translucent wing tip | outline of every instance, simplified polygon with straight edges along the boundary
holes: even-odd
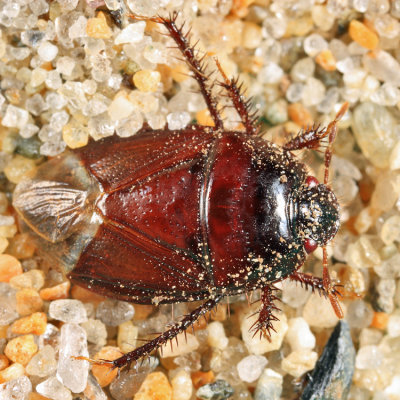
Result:
[[[51,242],[57,242],[66,238],[72,234],[85,215],[85,207],[87,196],[87,192],[82,190],[72,188],[66,183],[54,181],[40,180],[27,180],[18,184],[13,195],[13,205],[16,210],[25,223],[36,233],[43,238]]]

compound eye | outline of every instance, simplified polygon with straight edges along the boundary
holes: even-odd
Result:
[[[304,243],[304,247],[307,253],[309,254],[316,250],[316,249],[318,246],[317,242],[312,239],[306,239]]]
[[[318,180],[314,177],[312,176],[308,176],[306,179],[306,185],[310,188],[314,187],[319,185],[319,184]]]

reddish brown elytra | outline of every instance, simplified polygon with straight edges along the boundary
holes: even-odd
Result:
[[[342,317],[337,291],[329,278],[326,245],[335,235],[339,227],[339,205],[328,184],[328,169],[338,121],[348,108],[345,104],[325,130],[311,128],[304,131],[282,148],[257,136],[259,129],[256,116],[249,113],[249,102],[244,100],[236,80],[228,79],[217,60],[217,66],[222,78],[218,83],[226,92],[240,117],[244,130],[226,131],[212,91],[213,85],[188,38],[176,24],[176,14],[169,18],[133,18],[156,22],[164,26],[182,54],[199,86],[213,121],[213,128],[194,125],[179,131],[142,129],[138,134],[129,138],[110,137],[91,143],[85,147],[54,158],[41,166],[36,177],[17,186],[13,203],[24,225],[32,231],[40,249],[52,263],[60,265],[73,283],[108,297],[144,304],[156,304],[204,300],[203,304],[157,337],[109,364],[115,368],[121,368],[147,355],[184,331],[203,315],[210,311],[226,296],[261,289],[261,309],[252,330],[269,335],[272,328],[275,292],[273,284],[287,278],[305,285],[328,297],[338,317]],[[329,138],[325,156],[325,177],[323,185],[308,175],[306,167],[296,159],[290,150],[318,147],[320,140],[325,137]],[[298,272],[307,257],[317,246],[323,246],[323,277],[319,278]]]

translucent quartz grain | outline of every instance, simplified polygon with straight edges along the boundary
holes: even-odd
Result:
[[[61,74],[67,76],[71,75],[76,65],[76,61],[72,58],[68,56],[62,56],[57,59],[56,64],[56,71]]]
[[[74,120],[64,126],[62,130],[62,136],[63,140],[67,145],[68,147],[73,149],[85,146],[88,142],[89,138],[89,131],[87,127],[78,123],[76,120]]]
[[[142,21],[137,21],[139,22],[132,23],[130,24],[121,31],[116,37],[114,41],[115,44],[132,43],[137,43],[141,41],[143,39],[144,35],[144,30],[146,26],[146,22]]]
[[[380,256],[376,249],[372,245],[368,237],[362,235],[357,241],[348,245],[345,255],[345,260],[351,267],[358,268],[369,268],[374,266],[380,264],[381,260]]]
[[[53,60],[57,56],[58,52],[58,47],[46,41],[43,41],[38,47],[37,51],[40,58],[45,62],[49,62]]]
[[[373,310],[371,306],[367,303],[362,300],[355,300],[348,305],[346,319],[349,324],[350,328],[361,329],[368,327],[371,324],[373,316]]]
[[[139,111],[135,110],[128,118],[119,120],[116,128],[116,132],[118,136],[123,137],[128,137],[133,135],[141,129],[143,124],[143,117],[141,113]]]
[[[118,326],[118,330],[117,343],[120,350],[125,353],[132,351],[137,347],[137,340],[139,331],[138,327],[133,324],[132,321],[126,321]]]
[[[72,323],[76,324],[81,323],[87,321],[87,317],[86,310],[82,302],[72,299],[59,299],[61,300],[56,300],[50,303],[49,312],[49,316],[54,319],[68,323]]]
[[[389,53],[383,50],[375,50],[373,54],[366,53],[363,57],[363,64],[365,69],[378,79],[382,81],[391,83],[396,86],[400,86],[400,63]]]
[[[311,331],[308,324],[305,319],[300,317],[289,319],[288,324],[288,330],[285,339],[290,345],[293,352],[294,351],[300,349],[312,349],[315,347],[316,341],[314,334]]]
[[[85,357],[89,357],[87,346],[87,338],[85,330],[78,325],[67,323],[61,327],[60,334],[61,332],[60,341],[59,356],[57,368],[57,378],[68,388],[74,393],[80,393],[85,389],[87,382],[88,374],[90,366],[88,361],[74,359],[73,357],[77,357],[81,356]]]
[[[285,279],[282,283],[282,302],[294,308],[299,308],[305,304],[310,296],[312,292],[306,290],[296,283]]]
[[[310,106],[314,106],[320,103],[323,99],[325,95],[325,91],[326,91],[325,87],[321,81],[312,77],[310,77],[306,80],[304,88],[302,92],[302,102],[306,107]]]
[[[160,6],[158,2],[156,2],[145,0],[127,0],[127,4],[129,8],[133,13],[137,15],[152,16],[156,15],[158,11]]]
[[[88,126],[90,136],[95,140],[99,140],[99,139],[113,135],[115,130],[115,121],[112,121],[107,113],[103,113],[93,117],[89,119]]]
[[[356,358],[356,368],[361,369],[372,369],[379,368],[383,361],[383,355],[378,346],[370,345],[362,347],[358,350]]]
[[[377,104],[388,106],[395,106],[400,100],[400,90],[394,85],[390,83],[386,82],[379,89],[372,93],[371,93],[370,97],[371,101]]]
[[[225,331],[224,327],[222,323],[217,321],[212,322],[207,325],[208,336],[207,341],[210,346],[218,349],[222,350],[226,348],[228,344],[228,339],[225,333]]]
[[[307,80],[309,78],[313,76],[315,69],[315,62],[311,59],[313,58],[306,57],[308,58],[303,58],[297,61],[292,68],[290,72],[290,74],[293,80],[297,82],[303,82]]]
[[[69,120],[70,116],[66,111],[62,110],[63,111],[58,111],[53,113],[50,118],[49,125],[49,126],[57,132],[61,131],[64,125],[65,126]]]
[[[10,285],[16,289],[31,288],[38,290],[42,288],[44,284],[44,271],[37,269],[32,269],[32,270],[25,272],[10,279]]]
[[[30,124],[29,123],[23,127],[19,132],[20,136],[26,139],[30,138],[36,134],[39,130],[39,127],[35,126],[37,125]]]
[[[264,65],[264,66],[260,71],[258,75],[258,79],[261,83],[266,84],[271,84],[278,83],[280,79],[281,79],[283,75],[283,71],[281,67],[277,64],[273,62],[267,61]]]
[[[328,48],[328,44],[326,40],[320,35],[315,33],[308,36],[304,39],[303,47],[305,52],[308,56],[313,57],[315,56],[324,50]]]
[[[0,400],[27,400],[28,396],[32,391],[32,385],[28,377],[24,376],[20,377],[0,385]],[[61,400],[63,399],[58,399]]]
[[[135,310],[132,304],[126,302],[108,299],[99,304],[97,308],[96,314],[96,318],[100,320],[107,325],[112,326],[117,326],[124,322],[129,320],[133,318]]]
[[[381,340],[383,336],[383,334],[380,330],[371,328],[365,328],[360,332],[359,339],[359,346],[360,348],[368,345],[378,345]]]
[[[283,376],[272,369],[266,368],[263,372],[257,384],[254,394],[254,400],[280,400],[281,396],[283,383]]]
[[[303,317],[311,327],[328,328],[334,327],[338,321],[338,319],[329,301],[316,295],[309,296],[309,298],[303,309]],[[344,306],[341,302],[341,306],[344,312],[346,311]]]
[[[49,5],[46,0],[34,0],[30,2],[29,3],[29,7],[32,12],[36,15],[39,16],[47,13],[49,9]]]
[[[392,279],[399,278],[400,276],[400,254],[396,253],[391,257],[374,266],[374,270],[377,275],[381,278],[388,279]],[[396,229],[398,228],[396,225]]]
[[[376,290],[378,294],[378,297],[376,301],[378,309],[388,314],[392,313],[394,309],[394,299],[396,288],[396,282],[392,279],[380,279],[376,285]]]
[[[318,358],[318,354],[308,349],[301,349],[292,352],[286,357],[282,360],[281,367],[284,371],[297,378],[298,378],[306,372],[312,370],[314,367]]]
[[[161,76],[158,71],[144,70],[140,71],[136,72],[133,78],[133,82],[138,89],[143,92],[154,92],[156,91],[161,80]]]
[[[87,385],[83,393],[86,397],[87,399],[92,400],[90,399],[97,400],[108,400],[108,396],[106,394],[102,389],[93,375],[89,374]]]
[[[41,377],[46,377],[55,373],[57,366],[57,362],[55,356],[55,351],[52,346],[47,345],[40,349],[38,353],[33,356],[26,367],[26,371],[29,375],[33,375]]]
[[[395,204],[398,199],[400,192],[400,171],[386,171],[381,173],[378,181],[373,192],[370,205],[374,210],[380,210],[384,212],[390,211]]]
[[[189,372],[181,368],[174,376],[171,380],[172,392],[172,400],[190,400],[193,392],[193,386],[191,378]]]
[[[34,69],[33,68],[31,76],[30,85],[35,88],[39,87],[40,85],[44,83],[47,78],[48,73],[45,69],[38,67]]]
[[[137,372],[135,368],[129,370],[125,369],[118,374],[117,378],[112,381],[110,385],[110,392],[114,399],[121,400],[134,399],[135,394],[137,393],[150,370],[146,366],[148,362],[144,362],[143,367],[138,370]]]
[[[391,337],[400,337],[400,310],[396,310],[396,311],[392,313],[389,317],[387,328],[388,335]]]
[[[249,355],[241,360],[236,366],[239,376],[241,380],[250,383],[256,381],[260,376],[264,368],[268,364],[268,360],[264,356],[258,355]]]
[[[68,30],[68,35],[71,40],[77,39],[79,38],[86,37],[87,35],[86,31],[87,25],[87,20],[88,19],[83,16],[79,16],[77,20],[72,24]]]
[[[374,26],[376,30],[381,37],[392,38],[397,38],[400,32],[400,23],[394,18],[388,14],[384,14],[376,17],[374,21]]]
[[[358,144],[363,152],[364,156],[372,162],[376,167],[383,168],[388,167],[390,153],[393,148],[394,144],[397,139],[394,135],[394,130],[395,120],[391,113],[385,108],[376,104],[366,102],[359,105],[354,109],[352,127]]]
[[[122,95],[117,97],[111,102],[111,103],[108,108],[108,113],[111,119],[111,120],[116,121],[118,120],[127,118],[133,112],[135,108],[132,102],[130,102],[127,98]]]
[[[298,102],[302,99],[303,95],[304,88],[304,84],[302,83],[298,83],[294,82],[289,86],[287,91],[286,92],[286,97],[288,101],[293,103]]]
[[[335,20],[335,15],[331,14],[327,9],[325,5],[314,5],[311,10],[311,13],[313,21],[316,26],[323,31],[327,31],[331,29]]]
[[[70,390],[68,389],[55,377],[51,377],[37,385],[36,388],[36,392],[52,400],[72,400],[72,395]]]
[[[105,324],[99,320],[95,319],[89,319],[81,324],[81,327],[85,329],[87,337],[88,342],[93,343],[99,346],[103,346],[106,344],[107,332]]]
[[[242,39],[242,46],[245,48],[249,49],[253,49],[257,47],[260,43],[262,39],[262,36],[261,27],[257,24],[250,22],[246,22],[243,24]]]
[[[165,49],[164,45],[162,43],[154,42],[145,47],[143,53],[143,57],[149,61],[150,62],[156,64],[164,64],[168,63],[168,58]]]
[[[287,25],[287,23],[286,19],[282,13],[281,15],[277,14],[279,15],[268,16],[264,19],[262,23],[268,34],[275,39],[278,39],[282,37],[285,33]]]
[[[275,102],[271,104],[268,108],[265,113],[265,116],[269,122],[273,125],[278,125],[283,123],[287,121],[288,120],[287,103],[284,99],[280,99]],[[289,87],[288,92],[290,88],[291,87]]]
[[[171,130],[176,130],[183,129],[188,125],[191,120],[191,116],[188,112],[182,111],[184,112],[174,112],[167,115],[168,128]]]
[[[390,155],[389,164],[390,169],[393,170],[400,169],[400,140],[394,147]],[[395,128],[395,131],[398,132],[400,131],[400,126],[399,126]]]
[[[7,107],[6,112],[1,122],[2,125],[6,127],[15,128],[21,129],[22,128],[28,123],[29,113],[25,110],[19,107],[9,104]]]

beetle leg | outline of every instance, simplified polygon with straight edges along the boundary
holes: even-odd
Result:
[[[298,282],[307,289],[311,289],[313,292],[317,291],[322,297],[322,295],[329,299],[334,310],[338,318],[343,318],[343,314],[338,300],[338,296],[342,296],[338,289],[341,285],[336,285],[331,282],[330,277],[328,282],[325,274],[324,278],[316,277],[310,274],[303,273],[299,272],[293,272],[288,278],[293,281]]]
[[[182,54],[186,62],[193,72],[194,77],[197,81],[206,104],[217,130],[223,130],[223,123],[221,118],[217,109],[217,103],[212,94],[212,84],[208,84],[210,76],[205,73],[206,65],[204,58],[198,58],[195,53],[195,46],[190,46],[190,31],[186,34],[183,33],[183,26],[184,24],[179,27],[175,24],[178,16],[178,12],[173,12],[169,18],[159,17],[150,17],[131,15],[131,18],[137,20],[152,21],[164,25],[172,39],[174,40],[178,48]]]
[[[261,337],[262,333],[269,339],[271,335],[271,330],[276,331],[273,327],[273,321],[277,321],[279,319],[273,315],[273,311],[280,311],[280,309],[274,305],[274,301],[280,299],[272,293],[277,289],[271,285],[268,285],[261,289],[261,307],[259,311],[259,315],[257,321],[251,326],[250,330],[254,332],[253,338],[259,331]]]
[[[320,125],[314,125],[301,130],[298,135],[283,146],[285,150],[315,149],[319,148],[321,140],[326,137],[328,138],[328,147],[325,153],[325,166],[329,167],[330,159],[331,154],[327,155],[328,150],[330,150],[332,144],[336,136],[337,128],[337,124],[346,112],[348,108],[348,103],[344,103],[332,122],[329,123],[327,128],[320,128]],[[327,162],[327,158],[329,159]]]
[[[257,122],[258,116],[257,111],[251,112],[252,102],[252,98],[245,100],[242,91],[242,84],[238,84],[238,78],[234,79],[229,79],[222,68],[218,60],[215,57],[215,62],[223,78],[223,82],[218,83],[227,91],[228,95],[241,119],[241,121],[249,135],[257,135],[260,129],[260,126]]]
[[[113,369],[117,368],[119,369],[126,366],[130,366],[134,362],[147,356],[154,350],[160,348],[170,341],[172,347],[172,339],[176,338],[178,334],[185,332],[188,327],[192,326],[200,317],[205,315],[213,309],[223,297],[220,295],[208,300],[200,306],[187,315],[180,321],[176,323],[169,329],[150,341],[143,345],[113,361],[105,361],[103,360],[99,362],[93,361],[94,364],[108,365]]]

